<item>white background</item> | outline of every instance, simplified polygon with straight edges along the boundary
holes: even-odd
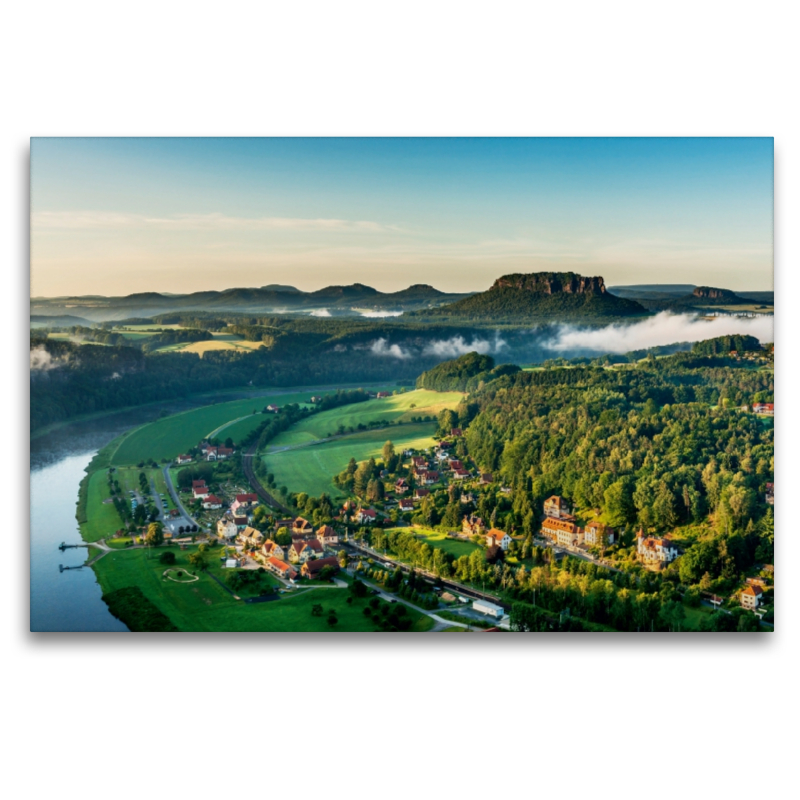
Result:
[[[789,3],[691,2],[406,3],[14,3],[4,7],[2,27],[2,295],[8,338],[4,358],[7,451],[3,461],[2,748],[8,797],[160,797],[314,796],[464,798],[548,792],[593,798],[791,796],[798,785],[790,763],[797,727],[797,533],[789,515],[798,474],[790,454],[797,439],[796,367],[798,220],[797,26]],[[33,635],[28,632],[27,329],[28,138],[33,135],[123,135],[133,135],[510,135],[773,135],[776,160],[776,287],[779,379],[778,632],[773,636],[506,636],[484,637],[121,636]]]

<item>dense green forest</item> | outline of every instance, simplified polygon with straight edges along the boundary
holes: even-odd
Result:
[[[490,356],[472,352],[458,358],[444,362],[421,374],[416,382],[417,388],[423,388],[442,392],[451,391],[471,391],[478,388],[481,384],[502,376],[513,374],[519,371],[519,366],[508,364],[495,367],[494,359]]]

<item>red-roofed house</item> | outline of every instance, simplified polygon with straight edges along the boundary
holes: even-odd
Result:
[[[774,403],[758,403],[753,405],[753,412],[756,414],[768,416],[774,416]]]
[[[398,507],[401,512],[413,511],[414,505],[412,498],[402,498],[398,500]]]
[[[763,592],[760,586],[752,585],[747,585],[742,591],[740,595],[740,602],[743,608],[754,610],[759,606],[762,598]]]
[[[506,551],[511,543],[512,539],[507,533],[501,530],[492,528],[486,534],[487,547],[491,547],[495,545]]]
[[[465,535],[471,536],[476,535],[481,535],[485,532],[485,527],[483,519],[473,514],[463,516],[462,531]]]
[[[544,512],[546,516],[560,519],[571,518],[570,509],[565,499],[559,496],[554,495],[544,501]]]
[[[365,509],[361,508],[356,514],[356,521],[361,524],[371,524],[375,522],[377,518],[377,512],[373,509]]]
[[[273,557],[282,560],[285,558],[285,552],[283,548],[271,539],[266,540],[261,549],[262,555],[267,559]]]
[[[376,395],[377,399],[387,398],[391,396],[391,392],[385,391],[378,391]]]
[[[265,567],[273,573],[286,580],[292,580],[297,577],[297,573],[295,569],[289,565],[275,557],[268,557],[265,562]]]
[[[195,499],[199,498],[203,498],[207,497],[210,493],[210,491],[204,483],[200,486],[193,486],[193,495]]]
[[[430,490],[423,488],[417,488],[414,492],[414,497],[416,500],[420,500],[429,495],[430,495]]]
[[[398,495],[403,495],[409,490],[409,486],[404,478],[399,478],[395,485],[395,493]]]
[[[458,469],[453,471],[453,479],[458,481],[467,479],[471,476],[468,470],[462,469]]]
[[[637,535],[637,552],[641,560],[646,563],[660,566],[664,564],[669,563],[677,558],[679,554],[678,548],[667,536],[659,538],[655,537],[645,537],[641,528]]]
[[[450,470],[454,471],[463,469],[463,465],[461,461],[456,459],[449,459],[448,466]]]
[[[317,538],[324,548],[335,546],[339,543],[339,538],[337,532],[330,525],[322,525],[317,532]]]
[[[451,436],[456,437],[460,437],[464,434],[462,434],[462,429],[460,428],[452,428],[451,431]]]
[[[306,561],[301,568],[301,575],[306,578],[313,579],[319,576],[320,572],[326,567],[332,567],[337,573],[340,567],[337,558],[331,556],[319,559]]]
[[[204,509],[210,510],[222,508],[224,502],[220,498],[212,494],[208,494],[204,499],[202,504]]]
[[[480,478],[479,485],[490,485],[493,481],[493,473],[483,473]]]
[[[176,463],[179,465],[190,463],[192,460],[192,456],[185,454],[180,454],[176,459]]]

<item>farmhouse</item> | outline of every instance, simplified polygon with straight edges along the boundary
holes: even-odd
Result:
[[[742,607],[747,609],[754,610],[760,605],[763,593],[761,586],[749,585],[744,588],[740,594],[740,602]]]
[[[306,561],[301,568],[301,575],[306,578],[313,579],[319,576],[320,572],[326,567],[330,567],[338,572],[339,568],[339,564],[336,558],[331,556],[319,559]]]
[[[487,547],[498,546],[504,551],[506,551],[511,543],[512,539],[507,533],[501,530],[492,528],[487,532],[486,537]]]
[[[192,460],[192,456],[184,454],[180,454],[176,459],[176,463],[179,465],[190,463]]]
[[[541,528],[542,534],[554,542],[561,546],[570,547],[580,543],[583,535],[579,527],[569,520],[552,517],[547,517],[543,522]]]
[[[339,542],[338,534],[330,525],[324,525],[317,530],[317,538],[321,544],[325,548],[337,545]]]
[[[561,519],[566,519],[571,518],[570,508],[564,498],[554,495],[544,501],[544,512],[546,516]]]
[[[283,548],[271,539],[267,539],[262,546],[261,551],[262,555],[266,558],[274,557],[281,560],[285,559],[285,552]]]
[[[485,532],[485,525],[483,519],[473,514],[464,516],[462,524],[462,532],[468,536],[481,535]]]
[[[217,447],[217,459],[223,459],[232,456],[234,452],[234,448],[221,447]]]
[[[678,557],[679,551],[676,545],[666,536],[660,538],[652,537],[645,537],[642,529],[640,529],[637,535],[637,552],[641,560],[647,564],[659,566],[669,563]]]
[[[604,524],[597,521],[593,521],[588,523],[584,530],[584,540],[587,545],[591,545],[603,546],[613,544],[615,540],[615,532],[610,528]]]
[[[273,556],[268,558],[265,563],[265,567],[272,572],[285,580],[292,580],[297,577],[297,572],[289,565]]]
[[[222,499],[212,494],[208,494],[204,499],[202,504],[203,508],[209,510],[222,508],[223,504]]]
[[[236,537],[238,533],[238,528],[232,518],[225,516],[218,520],[216,528],[218,537],[228,539],[232,539]]]
[[[371,524],[375,522],[377,518],[377,512],[373,509],[359,509],[356,515],[356,521],[361,524]]]

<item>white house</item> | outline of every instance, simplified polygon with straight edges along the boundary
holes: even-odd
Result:
[[[222,508],[223,504],[223,500],[212,494],[208,494],[204,499],[202,504],[203,508],[209,510]]]
[[[760,586],[754,585],[747,585],[740,595],[740,602],[742,607],[753,610],[759,607],[762,598],[763,592]]]
[[[637,552],[641,560],[646,563],[656,564],[660,565],[670,563],[678,557],[680,552],[676,545],[667,537],[655,538],[657,537],[645,537],[641,528],[637,536]]]
[[[238,527],[233,520],[228,517],[224,517],[217,521],[217,535],[221,538],[234,539],[237,535],[239,530]]]
[[[506,551],[510,545],[512,541],[511,537],[506,532],[492,528],[487,532],[486,536],[487,546],[490,547],[497,544],[503,551]]]

